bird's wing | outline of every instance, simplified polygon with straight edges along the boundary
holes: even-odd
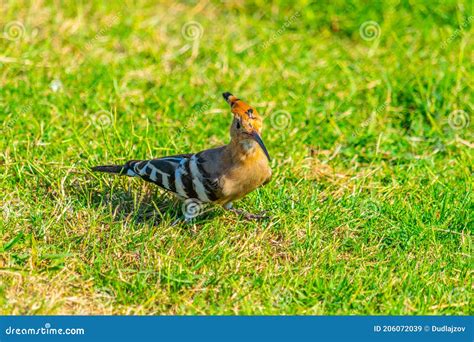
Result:
[[[184,154],[165,157],[156,159],[140,161],[132,161],[127,164],[127,175],[132,176],[138,176],[147,181],[152,182],[184,199],[191,198],[199,200],[203,202],[212,202],[219,198],[219,191],[217,179],[207,172],[204,166],[206,160],[199,154]]]

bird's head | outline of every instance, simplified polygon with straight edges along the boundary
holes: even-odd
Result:
[[[236,142],[249,149],[252,148],[255,143],[257,143],[263,151],[268,159],[270,161],[270,157],[261,137],[262,125],[262,119],[256,110],[244,102],[228,92],[223,93],[224,98],[231,107],[231,110],[233,114],[233,120],[230,129],[231,139]]]

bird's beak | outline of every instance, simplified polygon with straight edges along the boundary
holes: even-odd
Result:
[[[268,160],[270,161],[271,159],[267,150],[265,146],[263,141],[260,136],[256,131],[252,131],[254,132],[250,133],[251,137],[257,142],[264,152]]]

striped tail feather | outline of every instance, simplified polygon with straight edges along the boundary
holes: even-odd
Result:
[[[133,176],[137,176],[139,175],[134,172],[134,166],[141,161],[134,160],[130,160],[132,161],[128,161],[125,165],[105,165],[92,167],[91,170],[95,172],[102,172],[114,174]]]
[[[116,174],[123,174],[123,170],[126,168],[122,165],[105,165],[101,166],[97,166],[93,167],[92,168],[91,170],[95,172],[102,172]]]

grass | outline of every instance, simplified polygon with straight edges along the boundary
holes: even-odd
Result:
[[[472,120],[472,1],[389,1],[373,3],[362,1],[294,2],[196,2],[155,4],[151,1],[127,2],[120,4],[83,1],[63,6],[53,2],[1,1],[0,78],[0,185],[1,189],[0,256],[0,314],[472,314],[473,139]],[[169,225],[181,215],[179,203],[157,188],[138,180],[90,173],[90,166],[195,151],[227,143],[231,116],[221,93],[228,90],[255,106],[265,117],[264,140],[272,156],[273,181],[235,204],[251,212],[270,210],[273,218],[265,222],[247,222],[216,207],[190,224]],[[373,20],[366,32],[360,28]]]

